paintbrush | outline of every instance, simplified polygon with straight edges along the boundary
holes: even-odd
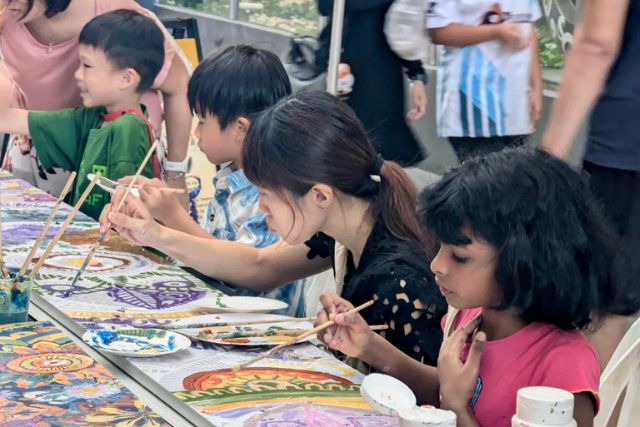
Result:
[[[183,194],[187,191],[185,189],[181,189],[166,187],[153,187],[162,192],[170,193]],[[126,187],[126,184],[118,184],[117,187]],[[140,186],[137,185],[132,188],[134,188],[138,190],[140,190]]]
[[[199,332],[197,336],[198,338],[219,340],[220,339],[250,338],[251,337],[273,337],[282,336],[295,337],[307,331],[309,329],[303,329],[299,328],[295,329],[280,329],[276,327],[272,327],[262,330],[243,330],[215,331],[210,329],[206,329]]]
[[[70,285],[63,295],[64,298],[67,298],[77,285],[78,281],[90,263],[91,260],[106,237],[106,232],[100,232],[99,237],[90,250],[79,270],[77,272]],[[113,212],[115,213],[119,212],[139,176],[154,152],[157,145],[157,139],[152,145],[144,158],[130,183],[128,185],[125,193],[118,204],[116,208]]]
[[[169,329],[169,330],[186,329],[196,329],[209,328],[233,326],[245,326],[266,324],[287,323],[303,322],[305,321],[312,322],[317,319],[314,317],[307,317],[305,318],[294,318],[271,320],[244,321],[228,322],[197,323],[182,325],[165,325],[157,326],[153,325],[145,326],[140,326],[140,328]]]
[[[232,370],[237,371],[243,368],[251,365],[263,359],[268,357],[286,347],[293,345],[310,336],[322,331],[335,324],[335,321],[329,320],[320,325],[297,336],[286,342],[274,347],[271,349],[245,362],[233,366]],[[369,307],[375,303],[371,300],[347,312],[348,313],[356,313]]]
[[[42,266],[49,255],[71,222],[75,217],[84,202],[93,189],[100,177],[100,173],[97,173],[93,180],[89,184],[61,226],[58,231],[45,250],[38,261],[29,274],[29,277],[33,278]]]
[[[35,253],[43,240],[58,210],[71,187],[76,176],[76,172],[75,171],[70,174],[68,179],[50,213],[40,233],[25,260],[17,276],[20,277],[24,275],[35,254]]]

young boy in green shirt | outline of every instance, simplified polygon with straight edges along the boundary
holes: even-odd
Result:
[[[117,10],[96,17],[84,27],[79,37],[79,53],[80,65],[75,75],[83,101],[83,107],[50,112],[40,112],[9,108],[0,101],[0,132],[30,136],[37,150],[39,160],[45,168],[57,167],[78,172],[78,177],[70,196],[71,202],[75,203],[88,184],[87,174],[99,172],[104,176],[114,180],[134,174],[150,148],[155,138],[145,115],[145,109],[140,103],[141,95],[150,88],[164,61],[164,37],[160,29],[151,19],[131,10]],[[96,219],[109,200],[106,192],[96,186],[81,208],[84,213]],[[143,175],[153,177],[153,167],[149,162],[143,170]]]

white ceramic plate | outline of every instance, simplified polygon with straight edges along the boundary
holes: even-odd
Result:
[[[83,341],[95,348],[117,355],[129,357],[151,357],[171,354],[190,347],[190,340],[186,336],[170,331],[159,329],[145,329],[123,328],[121,329],[104,329],[90,330],[84,333],[82,337]]]
[[[388,416],[398,416],[398,413],[406,411],[416,406],[416,397],[409,387],[400,381],[388,375],[374,373],[366,376],[361,385],[360,391],[362,396],[368,404],[378,412]]]
[[[278,300],[260,297],[240,296],[221,296],[219,297],[213,297],[200,300],[195,303],[200,306],[216,310],[218,312],[241,313],[267,313],[273,311],[287,308],[288,304]]]
[[[116,190],[119,185],[114,181],[107,178],[101,176],[96,184],[105,191],[111,194],[113,194]],[[139,193],[137,188],[131,188],[131,194],[135,197],[139,197]],[[95,178],[95,174],[87,174],[87,180],[91,181]]]

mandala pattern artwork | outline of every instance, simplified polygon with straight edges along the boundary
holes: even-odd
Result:
[[[237,426],[296,426],[313,425],[350,427],[395,426],[395,420],[376,414],[360,396],[359,385],[362,375],[324,351],[308,343],[290,347],[264,360],[257,366],[234,372],[229,368],[262,350],[250,347],[239,349],[198,341],[187,350],[156,358],[128,359],[142,377],[135,380],[157,383],[160,397],[173,395],[214,425]],[[72,293],[65,298],[71,280],[99,232],[97,223],[79,213],[37,275],[32,298],[43,310],[69,317],[83,328],[134,326],[163,326],[197,317],[204,322],[215,321],[216,305],[223,294],[153,252],[129,244],[123,239],[113,238],[102,247]],[[42,427],[57,425],[128,426],[165,426],[165,421],[129,392],[104,368],[97,364],[50,324],[31,324],[18,328],[0,329],[0,426],[36,425]],[[55,201],[52,197],[1,171],[4,252],[7,265],[14,271],[24,262],[33,242]],[[69,212],[69,206],[60,209],[49,234],[35,255],[40,257],[50,238]]]
[[[117,426],[169,426],[166,422],[132,394],[105,368],[98,364],[60,331],[48,322],[0,326],[0,426],[29,426],[46,427],[68,425]]]

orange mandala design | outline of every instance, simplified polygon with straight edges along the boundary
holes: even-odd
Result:
[[[87,355],[71,353],[47,353],[43,354],[28,355],[13,359],[6,364],[7,368],[13,372],[17,373],[38,374],[53,374],[61,372],[71,372],[85,369],[93,365],[94,361]]]

